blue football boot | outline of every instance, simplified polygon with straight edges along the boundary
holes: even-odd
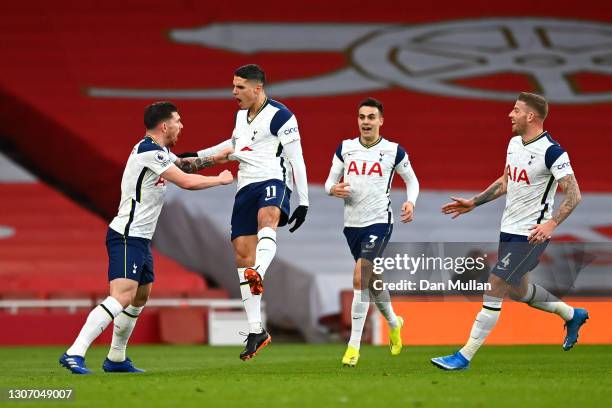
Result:
[[[440,357],[432,358],[431,361],[434,365],[442,369],[447,370],[463,370],[469,368],[469,361],[458,351],[451,355]]]
[[[586,321],[589,317],[587,310],[582,308],[574,308],[574,314],[573,318],[565,323],[566,332],[566,336],[563,345],[563,350],[568,351],[577,343],[579,335],[579,331],[581,327]]]
[[[70,371],[74,374],[90,374],[93,372],[86,367],[85,362],[85,358],[81,356],[75,355],[67,355],[65,352],[59,359],[60,366],[61,365]]]
[[[104,362],[102,367],[105,372],[130,373],[143,373],[146,371],[135,367],[129,357],[127,357],[124,361],[120,362],[114,362],[106,358]]]

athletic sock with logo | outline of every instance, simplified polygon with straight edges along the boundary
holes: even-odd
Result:
[[[364,290],[354,289],[354,292],[351,310],[352,323],[351,328],[351,335],[348,344],[354,348],[359,349],[363,330],[367,316],[367,314],[369,307],[369,290]]]
[[[485,295],[483,297],[483,306],[481,310],[478,314],[471,330],[470,337],[465,345],[459,352],[468,360],[471,360],[481,346],[485,341],[487,337],[494,327],[498,320],[500,313],[503,299]]]
[[[106,328],[123,309],[120,303],[114,298],[109,296],[99,305],[90,312],[87,319],[73,345],[67,350],[66,354],[73,355],[84,356],[91,344]]]

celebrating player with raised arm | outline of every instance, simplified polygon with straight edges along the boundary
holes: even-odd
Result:
[[[238,68],[233,74],[233,95],[241,108],[236,115],[232,137],[216,146],[198,152],[199,157],[213,156],[224,148],[233,147],[234,152],[229,159],[239,160],[238,183],[231,221],[231,240],[233,245],[241,292],[249,324],[249,332],[245,348],[240,355],[241,360],[249,360],[262,348],[270,342],[271,337],[262,326],[261,309],[261,299],[265,274],[276,253],[276,228],[295,221],[289,232],[294,232],[304,222],[309,205],[306,170],[303,158],[297,121],[293,113],[284,105],[267,97],[264,90],[265,72],[258,65],[250,64]],[[300,204],[289,219],[290,201],[294,178]]]
[[[564,320],[567,331],[563,345],[564,350],[569,350],[577,343],[579,329],[589,317],[585,309],[571,307],[538,285],[528,283],[527,273],[535,268],[556,227],[567,218],[581,200],[580,191],[566,152],[543,128],[548,111],[547,101],[541,96],[529,93],[521,93],[509,115],[515,137],[511,138],[508,147],[504,174],[489,186],[485,191],[470,199],[452,197],[453,202],[444,205],[441,210],[454,218],[507,193],[506,204],[501,223],[500,241],[497,264],[491,272],[489,280],[492,288],[483,295],[483,307],[476,317],[467,343],[462,349],[452,355],[431,359],[433,364],[443,369],[450,370],[466,369],[475,354],[494,327],[500,315],[503,298],[509,295],[512,299],[527,303],[531,307],[557,314]],[[558,184],[566,194],[557,212],[552,211],[555,194]]]
[[[150,244],[164,201],[167,180],[185,189],[198,190],[231,183],[233,179],[232,173],[226,170],[213,177],[190,174],[213,164],[226,162],[231,149],[223,149],[211,156],[195,159],[178,159],[168,148],[174,146],[183,127],[177,108],[170,102],[158,102],[146,107],[144,115],[146,134],[133,148],[126,165],[121,182],[121,199],[118,213],[109,226],[106,241],[109,262],[108,277],[110,284],[110,295],[102,303],[92,310],[74,343],[60,358],[60,364],[75,374],[88,374],[92,372],[85,366],[85,353],[93,341],[114,321],[112,344],[103,366],[105,372],[144,372],[134,366],[126,354],[127,343],[136,323],[137,319],[148,299],[154,279],[153,262]]]
[[[383,252],[390,238],[393,228],[393,217],[391,207],[390,192],[393,175],[396,171],[407,184],[407,200],[402,204],[400,220],[404,223],[412,221],[414,208],[419,191],[419,184],[405,150],[396,143],[384,139],[380,134],[380,128],[383,124],[383,105],[375,99],[369,97],[358,105],[358,123],[360,134],[358,138],[342,141],[333,157],[331,170],[325,185],[326,193],[344,200],[344,234],[355,261],[353,280],[354,293],[351,311],[352,319],[352,330],[347,349],[342,359],[343,365],[354,367],[358,362],[361,337],[369,306],[370,290],[373,295],[375,304],[386,319],[390,327],[391,354],[398,355],[402,349],[401,330],[404,321],[394,313],[387,290],[379,291],[370,288],[372,261]]]

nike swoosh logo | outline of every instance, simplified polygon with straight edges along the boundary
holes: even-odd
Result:
[[[264,201],[268,201],[272,199],[275,199],[277,197],[268,197],[270,198],[265,198]]]

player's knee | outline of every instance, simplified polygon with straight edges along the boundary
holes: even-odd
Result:
[[[122,292],[124,293],[119,293],[111,294],[111,296],[117,300],[121,305],[124,309],[125,308],[131,303],[133,296],[134,298],[134,293],[130,292]]]
[[[266,216],[259,219],[258,224],[258,228],[259,230],[266,227],[276,229],[277,226],[279,222],[279,217]]]
[[[235,259],[235,260],[237,267],[250,267],[254,265],[255,261],[255,260],[253,256],[237,253],[236,252]]]
[[[512,288],[509,292],[509,296],[512,300],[517,301],[522,301],[522,300],[525,296],[525,292],[527,291],[522,289],[524,288]]]
[[[128,306],[133,300],[137,293],[136,288],[113,288],[111,291],[110,296],[116,299],[124,308]]]
[[[491,285],[490,289],[486,291],[485,295],[496,297],[503,298],[507,296],[511,290],[511,286],[506,282],[502,279],[492,274],[491,274],[488,281]]]
[[[258,215],[258,229],[265,228],[263,227],[268,227],[276,229],[279,223],[280,219],[280,209],[276,207],[266,207],[261,209]]]

